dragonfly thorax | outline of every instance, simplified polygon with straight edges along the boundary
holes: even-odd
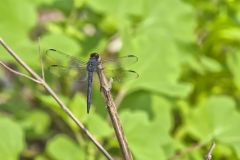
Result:
[[[95,72],[97,70],[98,62],[98,58],[94,57],[91,57],[88,62],[87,65],[87,71],[91,72]]]

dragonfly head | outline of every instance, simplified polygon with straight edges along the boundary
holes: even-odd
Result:
[[[93,58],[98,59],[99,58],[99,54],[95,52],[93,53],[91,53],[90,58]]]

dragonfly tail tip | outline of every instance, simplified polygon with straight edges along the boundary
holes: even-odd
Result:
[[[89,114],[90,110],[90,106],[87,106],[87,114]]]

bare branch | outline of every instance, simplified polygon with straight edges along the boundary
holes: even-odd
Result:
[[[45,81],[45,75],[44,70],[43,57],[41,50],[40,36],[38,39],[38,49],[40,61],[41,67],[41,71],[43,80]]]
[[[59,105],[70,118],[78,125],[87,136],[96,146],[99,150],[99,151],[103,153],[107,159],[111,160],[113,159],[111,156],[103,147],[93,136],[84,126],[74,115],[65,105],[58,97],[56,94],[41,77],[37,74],[21,59],[6,43],[0,38],[0,43],[8,52],[22,67],[26,69],[33,78],[34,79],[40,82],[42,82],[41,84],[46,90],[56,101]]]
[[[216,145],[214,141],[211,145],[209,150],[205,157],[205,160],[211,160],[212,158],[212,153]]]
[[[0,60],[0,64],[6,69],[14,74],[24,77],[31,80],[32,81],[33,81],[39,84],[42,84],[42,82],[31,77],[27,75],[20,72],[16,71],[9,67],[1,61]]]
[[[168,159],[171,160],[176,160],[180,158],[181,157],[185,156],[185,155],[190,153],[193,152],[193,151],[198,149],[204,146],[206,144],[202,143],[196,143],[198,144],[194,144],[188,147],[182,151],[181,151],[177,153]]]
[[[107,109],[114,129],[121,149],[121,151],[125,160],[132,160],[132,156],[130,151],[128,145],[123,129],[120,121],[119,118],[115,104],[111,94],[111,86],[109,86],[109,82],[107,80],[105,76],[101,62],[101,60],[99,57],[99,61],[100,63],[97,71],[100,83],[101,90],[105,99],[107,105]]]

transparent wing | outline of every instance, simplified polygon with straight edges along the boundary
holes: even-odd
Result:
[[[104,68],[107,68],[109,66],[113,67],[113,66],[117,67],[122,66],[120,67],[128,66],[137,62],[138,61],[138,57],[137,57],[134,55],[128,55],[124,56],[118,58],[104,59],[103,58],[102,62],[104,66]]]
[[[76,76],[84,78],[87,76],[87,72],[85,68],[76,67],[70,66],[54,65],[52,65],[48,67],[48,71],[53,74],[57,76],[60,75],[64,75],[74,77],[78,77]]]
[[[128,66],[137,62],[139,58],[134,55],[128,55],[117,58],[107,59],[103,59],[102,62],[104,67],[104,71],[107,77],[113,79],[113,83],[115,82],[119,83],[120,82],[124,82],[122,81],[137,79],[139,76],[140,75],[136,72],[132,70],[129,70],[122,68]]]
[[[117,82],[118,83],[129,80],[133,80],[138,78],[139,76],[140,75],[136,72],[132,70],[128,70],[121,68],[117,68],[119,69],[110,70],[104,69],[104,72],[107,77],[107,78],[111,78],[113,79],[113,83]]]
[[[87,61],[71,56],[63,52],[59,51],[55,49],[50,49],[46,51],[45,55],[45,59],[47,63],[47,70],[52,74],[57,77],[61,77],[65,75],[66,76],[75,77],[78,79],[75,81],[85,81],[87,78],[87,70],[86,72]],[[135,79],[139,77],[138,73],[132,70],[127,70],[122,68],[123,66],[127,66],[135,63],[139,60],[136,56],[132,55],[127,55],[122,57],[116,58],[103,59],[102,62],[104,67],[104,71],[106,75],[108,78],[112,78],[116,82],[121,82],[125,80]]]
[[[86,76],[86,68],[87,62],[78,58],[69,55],[63,52],[53,49],[49,49],[45,52],[44,57],[45,65],[47,70],[46,71],[51,73],[53,75],[58,78],[65,76],[76,77],[74,78],[79,78],[82,80],[84,80]]]
[[[55,49],[48,49],[45,53],[44,57],[48,64],[49,63],[51,65],[58,65],[60,64],[64,66],[69,66],[71,68],[82,68],[86,67],[87,63],[87,62],[79,58],[72,56],[69,55],[61,51],[59,51]]]
[[[54,64],[55,65],[51,65],[47,67],[47,71],[51,74],[58,78],[63,77],[71,77],[78,81],[86,81],[87,79],[87,73],[86,68],[80,67],[66,66]]]

